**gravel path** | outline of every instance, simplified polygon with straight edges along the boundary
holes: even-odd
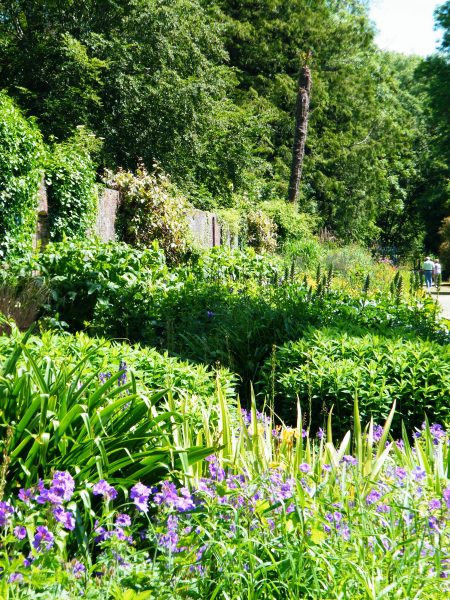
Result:
[[[446,283],[442,285],[440,293],[439,298],[440,303],[443,309],[442,316],[450,320],[450,283]],[[436,296],[436,292],[432,292],[432,296]]]

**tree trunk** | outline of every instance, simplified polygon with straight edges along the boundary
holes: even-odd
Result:
[[[288,200],[293,203],[297,201],[305,151],[305,146],[307,135],[311,87],[312,84],[310,68],[306,65],[300,69],[298,84],[298,92],[295,117],[296,121],[295,126],[291,172],[288,194]]]

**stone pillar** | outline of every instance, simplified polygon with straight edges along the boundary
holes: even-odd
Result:
[[[43,179],[38,190],[38,203],[36,215],[37,219],[36,224],[36,231],[33,240],[33,248],[38,248],[36,247],[44,248],[49,240],[48,208],[47,190]]]
[[[97,218],[94,231],[99,237],[102,242],[116,241],[115,228],[115,224],[118,210],[120,203],[120,194],[118,191],[104,188],[99,197],[98,206]]]

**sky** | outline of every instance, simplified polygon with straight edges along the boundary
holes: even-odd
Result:
[[[436,7],[443,4],[444,0],[372,0],[370,14],[379,31],[376,41],[380,48],[410,54],[417,54],[423,56],[431,54],[436,48],[436,42],[439,38],[439,32],[434,30],[434,21],[433,14]]]

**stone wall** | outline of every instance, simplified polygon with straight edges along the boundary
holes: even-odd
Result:
[[[115,241],[116,237],[115,230],[115,225],[116,217],[120,201],[120,195],[118,191],[109,189],[104,189],[99,198],[97,218],[94,230],[94,233],[103,241]]]
[[[223,245],[237,247],[237,240],[219,225],[217,217],[214,213],[193,209],[188,216],[189,225],[193,236],[199,245],[206,248]],[[102,241],[108,242],[116,240],[115,225],[117,213],[120,203],[120,195],[118,191],[104,188],[99,196],[97,220],[92,233]],[[37,212],[37,222],[34,246],[44,247],[49,239],[47,190],[43,182],[39,191],[39,202]]]
[[[218,223],[216,215],[210,212],[193,209],[188,216],[189,224],[191,232],[195,240],[203,247],[212,247],[221,245],[221,229]]]

